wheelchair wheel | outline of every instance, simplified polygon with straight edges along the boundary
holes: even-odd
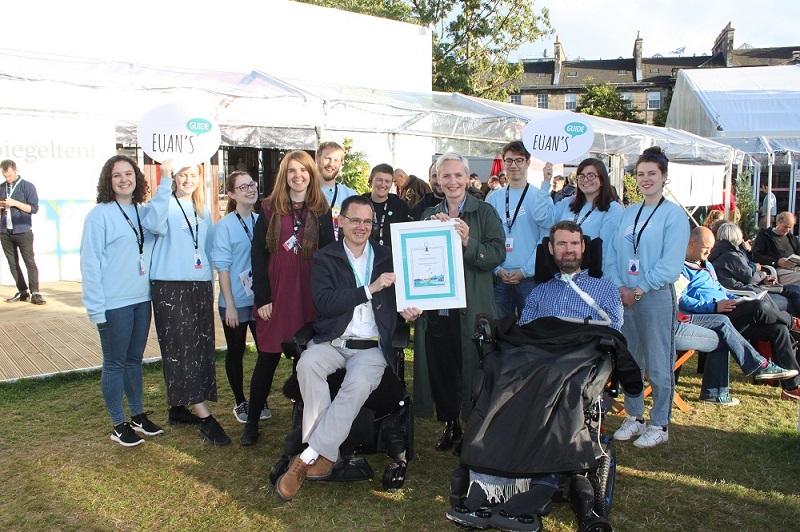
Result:
[[[274,486],[280,477],[282,475],[287,471],[290,463],[290,458],[286,456],[282,456],[270,469],[270,481]]]
[[[391,463],[385,470],[383,474],[382,481],[383,488],[386,490],[398,489],[402,487],[404,483],[407,466],[396,463]]]
[[[606,447],[606,454],[600,457],[597,472],[590,477],[595,493],[595,500],[593,508],[594,512],[603,519],[607,518],[611,510],[614,489],[616,469],[615,446],[610,442]]]

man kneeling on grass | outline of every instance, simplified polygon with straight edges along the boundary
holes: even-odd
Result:
[[[277,480],[276,489],[278,496],[287,502],[295,496],[305,480],[324,480],[330,476],[337,458],[340,445],[344,442],[359,411],[372,391],[377,387],[393,354],[391,339],[397,320],[391,253],[389,249],[369,242],[373,218],[372,204],[367,197],[353,196],[344,200],[338,221],[344,238],[325,247],[315,255],[312,272],[312,295],[316,309],[315,336],[297,364],[297,376],[304,404],[302,428],[303,440],[309,447],[293,458],[286,473]],[[346,368],[346,374],[336,398],[331,401],[327,377],[340,368]],[[400,314],[404,319],[415,320],[422,312],[417,308],[406,308]]]

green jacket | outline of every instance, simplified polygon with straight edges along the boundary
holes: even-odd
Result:
[[[470,229],[468,246],[463,251],[467,308],[457,309],[461,316],[462,368],[462,416],[466,419],[471,408],[472,376],[479,363],[479,357],[472,340],[476,314],[486,314],[494,316],[496,312],[493,285],[493,270],[506,260],[505,235],[500,218],[493,207],[467,194],[461,218],[466,222]],[[428,326],[425,313],[415,322],[415,342],[413,395],[414,412],[416,416],[430,417],[433,413],[433,402],[427,364],[427,356],[425,348],[425,334]],[[443,210],[443,203],[425,210],[422,219],[427,219]]]

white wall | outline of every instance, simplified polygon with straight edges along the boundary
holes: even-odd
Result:
[[[106,0],[77,0],[70,2],[51,0],[4,2],[2,13],[4,23],[0,35],[0,48],[147,64],[231,71],[261,70],[274,76],[296,80],[311,79],[334,84],[414,91],[431,91],[431,33],[429,29],[414,25],[283,0],[229,0],[223,3],[213,0],[141,0],[131,3],[110,2]]]

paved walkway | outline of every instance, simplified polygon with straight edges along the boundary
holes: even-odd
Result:
[[[40,290],[48,304],[39,306],[27,302],[5,303],[5,298],[12,296],[15,290],[13,286],[0,286],[0,372],[0,382],[98,368],[102,365],[102,358],[96,326],[89,321],[81,301],[81,283],[75,280],[50,283],[41,283]],[[150,337],[144,355],[145,360],[160,360],[160,353],[154,328],[151,324]],[[216,341],[217,346],[225,346],[224,337],[218,316],[215,311]]]

